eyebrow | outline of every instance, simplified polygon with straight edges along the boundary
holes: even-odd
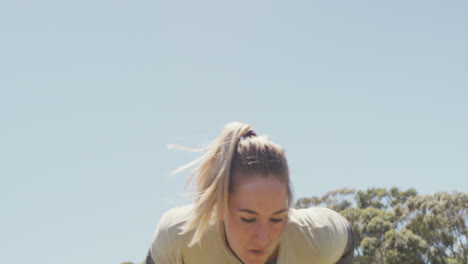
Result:
[[[239,212],[245,212],[251,214],[258,215],[258,213],[252,210],[246,209],[238,209]],[[285,208],[283,209],[282,209],[273,213],[272,215],[277,215],[287,211],[289,209]]]

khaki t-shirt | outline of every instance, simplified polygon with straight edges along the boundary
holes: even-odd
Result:
[[[339,214],[327,208],[312,207],[305,209],[290,209],[285,231],[279,245],[277,264],[333,264],[339,261],[346,249],[349,251],[352,232],[350,225],[346,219]],[[189,205],[172,209],[165,213],[161,219],[155,233],[150,251],[150,258],[157,264],[237,264],[241,263],[226,245],[224,234],[216,225],[212,225],[203,236],[199,244],[187,247],[193,233],[180,234],[183,226],[186,222],[193,206]]]

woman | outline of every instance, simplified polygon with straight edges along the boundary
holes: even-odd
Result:
[[[351,226],[346,219],[334,211],[325,208],[291,209],[293,200],[289,176],[289,172],[284,150],[265,136],[257,136],[250,125],[234,122],[227,125],[216,141],[206,149],[206,153],[193,162],[181,168],[181,170],[194,165],[199,164],[190,178],[196,180],[197,196],[194,205],[175,208],[165,213],[159,222],[146,262],[148,264],[232,264],[284,264],[299,263],[318,264],[351,263],[353,256],[353,234]]]

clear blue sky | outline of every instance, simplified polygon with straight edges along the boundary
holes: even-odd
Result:
[[[214,139],[228,121],[242,121],[252,124],[260,134],[267,134],[287,151],[296,197],[319,195],[337,188],[412,187],[425,194],[441,191],[468,191],[468,5],[466,1],[118,1],[3,1],[0,5],[0,209],[0,253],[2,263],[88,264],[112,264],[143,259],[160,216],[170,207],[190,202],[181,196],[186,175],[169,176],[169,172],[196,156],[168,150],[166,145],[174,143],[198,147]]]

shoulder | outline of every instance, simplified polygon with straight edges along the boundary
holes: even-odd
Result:
[[[178,226],[186,223],[189,217],[193,207],[193,205],[187,205],[183,206],[177,207],[171,209],[164,213],[160,220],[159,225],[160,228],[173,228],[174,226]]]
[[[238,263],[236,257],[230,254],[223,241],[221,233],[218,229],[218,225],[210,225],[203,235],[199,243],[192,246],[188,245],[193,235],[194,231],[182,232],[185,225],[189,219],[194,208],[192,204],[191,206],[178,207],[170,210],[162,216],[154,234],[150,251],[150,257],[155,263],[176,264],[221,263]]]
[[[163,214],[156,229],[155,233],[153,237],[153,240],[161,236],[169,236],[173,239],[179,236],[181,232],[183,227],[189,219],[191,211],[192,211],[193,205],[188,205],[186,206],[178,207],[170,209],[170,210]],[[168,238],[170,237],[165,237]]]
[[[317,228],[322,227],[336,229],[336,231],[347,231],[344,229],[347,229],[349,224],[347,220],[341,215],[335,211],[328,208],[322,207],[309,207],[311,208],[299,209],[291,209],[289,216],[289,221],[301,225]]]
[[[317,263],[336,263],[342,256],[347,246],[350,235],[351,226],[347,220],[337,212],[327,208],[314,207],[303,209],[291,209],[289,213],[289,218],[287,228],[287,237],[288,243],[295,245],[293,250],[304,259],[308,259],[312,258],[322,260]]]
[[[163,214],[153,236],[150,252],[151,256],[154,260],[160,260],[164,263],[176,263],[179,261],[173,258],[180,256],[180,250],[185,247],[189,240],[189,234],[183,234],[182,231],[184,226],[189,218],[193,205],[189,205],[187,206],[177,207],[170,210]]]

